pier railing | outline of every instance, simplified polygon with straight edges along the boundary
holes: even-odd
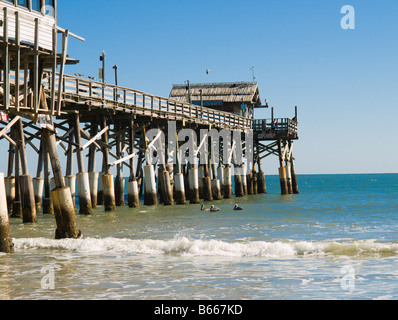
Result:
[[[102,108],[113,109],[120,112],[133,113],[139,115],[148,116],[152,118],[162,118],[170,120],[184,120],[188,122],[208,125],[212,125],[224,128],[229,128],[250,129],[253,125],[253,120],[230,113],[217,110],[180,102],[171,99],[150,94],[137,90],[113,85],[69,75],[64,75],[62,90],[64,101],[89,106],[92,108]],[[47,70],[44,82],[45,92],[50,93],[52,83],[56,83],[56,90],[58,93],[58,73],[56,76],[56,82],[51,81],[52,73]]]
[[[255,133],[265,135],[266,133],[268,137],[273,138],[278,135],[282,135],[288,137],[292,137],[294,138],[298,136],[298,125],[297,121],[287,118],[276,118],[272,119],[257,119],[253,121],[253,129]]]

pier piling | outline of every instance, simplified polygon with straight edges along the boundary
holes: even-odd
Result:
[[[156,184],[155,173],[153,165],[148,165],[144,166],[144,205],[149,206],[157,205],[158,203],[156,189]]]
[[[5,185],[4,178],[4,174],[0,172],[0,252],[5,253],[12,253],[14,252],[10,229],[8,211],[7,205]]]
[[[175,203],[178,205],[184,205],[186,204],[185,187],[184,181],[184,177],[182,173],[176,173],[174,176],[174,181],[175,191],[174,195]]]
[[[230,165],[226,165],[224,168],[224,188],[223,193],[224,199],[231,199],[232,197],[232,182],[231,171],[231,167]]]
[[[104,207],[106,212],[113,211],[116,209],[115,197],[114,188],[114,182],[113,175],[111,174],[104,174],[102,177],[103,197]]]
[[[133,180],[128,182],[128,206],[131,208],[139,208],[139,190],[137,180]]]
[[[199,184],[198,169],[196,168],[192,168],[190,169],[189,170],[189,195],[190,203],[193,204],[198,204],[200,203],[199,190]]]

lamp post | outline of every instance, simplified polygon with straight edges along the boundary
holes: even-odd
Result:
[[[102,82],[105,83],[105,57],[106,53],[104,50],[102,53],[102,56],[100,56],[100,61],[102,61],[102,70],[100,69],[101,70],[99,76],[100,74],[99,78],[102,79]]]
[[[191,96],[190,85],[190,81],[188,80],[184,81],[187,83],[188,99],[188,103],[191,104]]]
[[[119,97],[117,88],[118,84],[118,66],[116,65],[114,65],[113,68],[115,71],[115,84],[116,86],[114,94],[115,96],[115,100],[118,100]]]
[[[118,86],[118,66],[116,65],[114,65],[113,68],[115,71],[115,85]]]

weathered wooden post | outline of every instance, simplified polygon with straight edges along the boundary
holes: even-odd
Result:
[[[16,192],[15,188],[16,186],[15,184],[16,180],[14,176],[13,175],[13,168],[15,152],[15,147],[10,143],[9,147],[8,166],[8,174],[6,178],[5,179],[5,184],[7,200],[7,206],[9,215],[12,215],[13,205],[15,200]],[[11,133],[12,135],[13,131],[12,129]],[[14,139],[16,138],[12,137],[10,137]]]
[[[208,165],[206,164],[203,165],[204,171],[204,176],[202,180],[203,182],[203,197],[205,201],[213,201],[213,198],[211,184],[211,177],[209,176],[209,172]]]
[[[246,195],[248,194],[248,191],[246,175],[246,168],[243,164],[242,170],[241,179],[243,187],[243,194]]]
[[[258,184],[257,173],[255,169],[255,166],[253,166],[252,175],[253,189],[253,193],[254,195],[258,194]]]
[[[135,165],[134,157],[133,157],[129,159],[130,165],[130,174],[128,184],[128,206],[131,208],[138,208],[139,206],[139,191],[138,184],[134,171],[134,163]],[[134,126],[134,120],[131,120],[128,129],[129,148],[130,154],[134,154],[134,141],[135,137]]]
[[[224,199],[231,199],[232,197],[232,182],[231,171],[231,167],[228,163],[224,168],[224,191],[223,196],[224,194]]]
[[[153,165],[148,165],[144,166],[144,205],[150,206],[157,205],[158,203],[156,191],[156,184],[155,173]]]
[[[20,185],[22,205],[22,217],[24,223],[37,223],[36,209],[35,198],[34,193],[33,180],[31,175],[29,175],[28,168],[28,163],[25,146],[25,140],[24,136],[22,119],[19,119],[18,124],[18,129],[15,131],[18,133],[19,147],[20,161],[21,159],[22,175],[19,179]]]
[[[5,183],[7,202],[7,206],[9,214],[12,215],[12,211],[16,193],[15,192],[15,177],[11,176],[5,178]]]
[[[282,149],[281,140],[278,140],[279,158],[280,166],[279,170],[279,174],[281,190],[281,194],[284,195],[288,194],[288,190],[286,174],[286,168],[283,164],[283,158]]]
[[[165,170],[162,172],[163,178],[163,186],[164,184],[163,191],[164,191],[163,196],[164,206],[173,205],[173,194],[171,184],[170,176],[169,171]]]
[[[194,167],[193,167],[188,170],[189,177],[188,175],[189,181],[189,187],[190,203],[193,204],[198,204],[200,203],[199,192],[199,184],[198,169]]]
[[[78,169],[78,173],[76,176],[78,190],[79,206],[79,213],[85,215],[92,215],[92,206],[90,190],[89,176],[87,172],[85,172],[82,145],[81,141],[80,124],[80,116],[77,112],[74,116],[74,123],[75,141],[78,146],[76,149],[76,153]]]
[[[184,175],[181,173],[176,173],[174,176],[174,184],[175,188],[174,197],[176,204],[181,205],[185,205],[186,203],[185,188],[184,179]]]
[[[4,174],[0,172],[0,252],[5,253],[12,253],[14,252],[10,229],[8,213],[7,205],[6,194],[4,179]]]
[[[43,195],[44,185],[44,179],[40,176],[42,176],[43,168],[43,144],[44,144],[41,140],[39,152],[38,159],[37,173],[35,178],[33,178],[34,193],[35,199],[36,208],[36,212],[40,212],[41,211]]]
[[[294,160],[293,153],[291,153],[290,161],[290,165],[292,184],[292,188],[293,194],[298,194],[300,193],[299,190],[297,176],[295,170]],[[293,142],[291,141],[289,141],[289,149],[292,150],[293,146]]]
[[[54,209],[51,197],[51,188],[50,167],[49,169],[50,162],[49,155],[47,151],[47,145],[45,142],[43,145],[43,151],[44,159],[43,157],[44,177],[44,189],[43,210],[43,214],[54,214]]]
[[[220,180],[217,179],[213,179],[211,182],[211,187],[213,200],[222,200],[221,188],[220,184]]]
[[[109,159],[109,151],[107,147],[103,145],[102,149],[103,155],[103,170],[104,174],[103,174],[102,178],[103,198],[105,211],[112,211],[116,209],[115,196],[113,182],[113,176],[110,172]],[[104,144],[108,144],[109,137],[108,130],[102,136],[102,141]],[[107,126],[107,120],[105,116],[102,116],[101,129],[105,129]]]
[[[247,189],[248,195],[252,195],[253,193],[253,176],[252,172],[248,172],[250,173],[246,175],[247,187]]]
[[[244,195],[244,191],[242,179],[242,175],[240,174],[242,169],[242,167],[239,167],[235,166],[234,183],[235,181],[235,196],[238,197],[243,197]]]
[[[56,239],[71,238],[77,239],[82,236],[80,231],[77,226],[76,218],[70,188],[65,186],[64,180],[60,163],[58,156],[55,132],[47,128],[43,129],[43,136],[45,137],[47,145],[47,149],[50,159],[54,177],[55,187],[53,191],[51,191],[51,198],[53,202],[54,211],[57,225],[56,235]]]
[[[116,206],[125,206],[124,192],[125,188],[125,181],[122,175],[122,167],[120,163],[119,164],[118,162],[116,171],[117,173],[115,179],[115,202]],[[115,123],[114,125],[116,136],[115,138],[116,142],[116,155],[120,160],[122,157],[122,148],[121,143],[122,145],[120,133],[121,131],[121,127],[120,123]]]
[[[223,194],[224,186],[224,169],[221,165],[221,163],[217,169],[217,178],[220,182],[220,187],[221,195]]]
[[[259,154],[257,161],[258,163],[259,172],[257,174],[257,190],[258,194],[265,194],[267,193],[265,175],[263,171],[262,172],[261,163],[261,158]]]
[[[222,196],[221,187],[223,179],[223,170],[220,170],[219,171],[220,167],[216,169],[216,166],[214,162],[213,163],[213,172],[212,176],[213,178],[211,182],[211,187],[213,200],[222,200]]]
[[[96,147],[93,142],[89,147],[88,162],[89,183],[90,187],[90,194],[92,207],[94,210],[97,206],[98,202],[98,193],[99,177],[99,173],[95,172],[96,156]],[[90,131],[90,135],[93,137],[97,136],[98,130],[98,125],[96,121],[93,121],[91,125]]]
[[[15,149],[15,198],[13,203],[12,212],[11,218],[22,218],[22,205],[21,201],[20,180],[20,159],[19,146],[18,143]],[[14,133],[15,131],[14,138],[18,137],[17,136],[16,129],[14,128],[13,127]]]
[[[204,182],[203,178],[205,177],[204,171],[204,165],[199,165],[198,168],[198,174],[199,192],[199,197],[200,199],[204,199]]]
[[[73,150],[75,138],[73,133],[73,129],[69,135],[68,142],[69,142],[67,151],[66,156],[67,154],[66,165],[66,171],[64,179],[65,183],[66,186],[69,187],[71,192],[73,205],[75,206],[76,202],[76,177],[73,173]],[[70,128],[74,129],[74,121],[70,118],[69,124]]]

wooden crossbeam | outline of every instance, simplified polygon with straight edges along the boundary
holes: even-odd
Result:
[[[82,148],[82,150],[84,150],[90,146],[92,144],[107,131],[109,130],[109,126],[106,127],[100,132],[87,142]],[[97,145],[99,146],[98,143]]]
[[[111,167],[112,165],[112,167],[119,164],[131,159],[136,157],[136,154],[134,153],[130,155],[116,161],[110,164]]]
[[[21,119],[21,118],[22,117],[18,116],[16,117],[4,128],[0,131],[0,138],[12,127],[15,123]]]

